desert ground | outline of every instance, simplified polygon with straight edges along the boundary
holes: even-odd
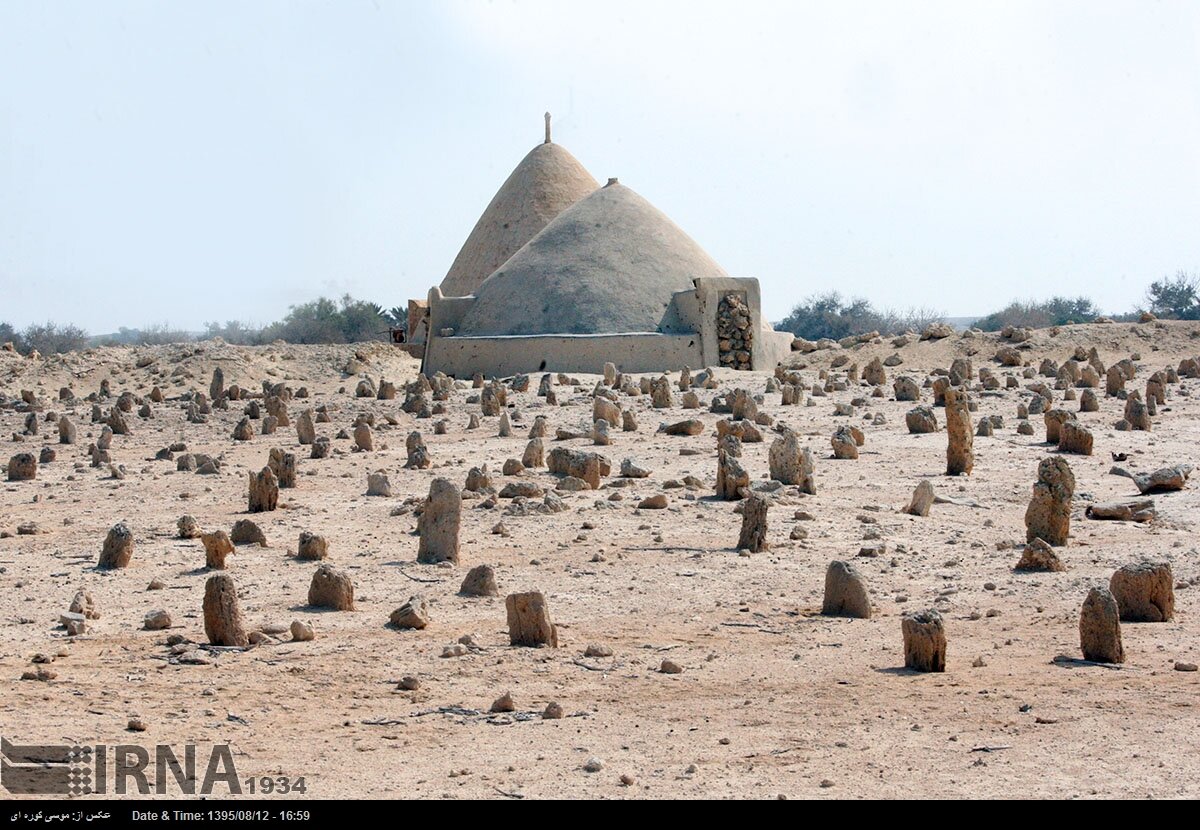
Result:
[[[1095,388],[1100,411],[1086,412],[1038,368],[1094,348],[1105,367],[1130,358],[1137,371],[1126,387],[1144,395],[1149,376],[1200,355],[1200,323],[1152,322],[1039,329],[1024,341],[979,332],[895,345],[890,337],[792,356],[807,388],[799,406],[783,406],[771,374],[715,370],[715,388],[696,388],[699,409],[683,409],[678,367],[671,367],[672,407],[655,410],[650,395],[616,392],[616,404],[635,413],[637,431],[611,428],[611,445],[595,446],[590,434],[597,375],[575,375],[553,386],[558,405],[548,405],[533,374],[527,391],[506,393],[512,437],[500,437],[500,417],[484,416],[471,378],[461,379],[431,419],[401,410],[419,363],[390,345],[233,347],[219,341],[139,348],[101,348],[45,360],[0,351],[0,433],[9,456],[55,450],[30,481],[4,481],[0,504],[0,731],[22,743],[230,744],[241,776],[304,776],[307,798],[695,798],[1200,797],[1200,672],[1200,572],[1196,486],[1154,495],[1153,521],[1096,521],[1084,516],[1089,504],[1138,498],[1134,480],[1110,472],[1115,462],[1136,474],[1198,461],[1200,381],[1180,375],[1147,430],[1116,430],[1126,402]],[[1033,435],[1018,434],[1018,408],[1040,383],[1095,436],[1093,455],[1063,454],[1076,478],[1064,572],[1016,572],[1026,538],[1025,516],[1041,460],[1058,455],[1039,413],[1029,417]],[[1125,663],[1104,666],[1081,659],[1079,613],[1091,587],[1107,587],[1115,569],[1146,560],[1171,564],[1176,598],[1172,622],[1121,624]],[[903,374],[924,385],[958,358],[971,358],[971,428],[985,415],[1003,417],[993,435],[974,437],[971,475],[947,476],[946,409],[937,407],[938,432],[911,435],[892,383]],[[761,443],[745,443],[741,463],[768,502],[768,550],[739,552],[740,501],[716,498],[718,397],[739,388],[759,397]],[[268,545],[239,545],[227,561],[246,627],[259,642],[247,648],[208,649],[202,608],[209,571],[200,538],[180,538],[176,522],[186,513],[208,532],[251,518],[264,530]],[[563,501],[464,493],[459,564],[418,565],[417,517],[436,477],[463,487],[469,470],[486,463],[497,491],[513,481],[530,481]],[[545,467],[502,476],[506,459],[521,458],[538,415],[547,417],[546,452],[561,446],[604,454],[613,467],[597,490],[562,490]],[[329,562],[354,582],[354,611],[309,608],[308,585],[319,563],[295,558],[300,533],[325,536]],[[944,673],[906,670],[901,617],[928,608],[941,612],[947,643]],[[542,591],[559,640],[557,649],[510,646],[505,596]],[[814,455],[816,495],[769,483],[768,449],[786,424]],[[870,619],[821,616],[826,569],[834,559],[851,563],[867,584]],[[273,447],[297,454],[297,487],[280,491],[278,510],[247,514],[248,475],[262,470]],[[308,393],[285,401],[291,425],[238,442],[232,433],[265,381]],[[87,448],[101,436],[92,405],[105,417],[124,391],[136,397],[127,434],[112,436],[111,461],[93,467]],[[208,393],[215,368],[250,395],[189,423],[185,413],[194,393]],[[810,389],[895,354],[878,398],[862,379],[813,398]],[[312,460],[294,425],[303,411],[322,407],[330,417],[315,430],[332,441],[330,457]],[[97,568],[106,533],[120,521],[134,534],[134,552],[126,568]],[[91,593],[98,616],[73,637],[59,621],[80,589]],[[460,596],[462,577],[480,563],[494,567],[499,596]],[[833,458],[830,435],[849,422],[865,434],[857,460]],[[424,629],[389,627],[390,614],[418,594],[428,603]],[[903,511],[922,480],[941,498],[924,518]],[[432,465],[406,470],[406,438],[420,430]],[[361,413],[373,415],[373,451],[357,451],[351,434]],[[354,395],[363,378],[397,385],[395,400]],[[218,459],[213,475],[176,468],[188,452]],[[703,421],[701,434],[677,436],[656,431],[688,417]],[[391,496],[366,496],[369,473],[387,474]],[[77,442],[59,444],[59,417],[77,425]],[[145,631],[147,613],[167,611],[171,627]],[[993,358],[1001,348],[1016,349],[1022,366],[1003,366]],[[314,640],[293,641],[292,621],[311,624]],[[626,458],[649,471],[645,479],[620,476]],[[643,498],[665,495],[666,509],[638,509]],[[991,369],[1001,388],[983,389],[979,369]],[[507,692],[514,711],[488,711]],[[172,460],[155,455],[180,442]],[[555,440],[559,428],[585,436]],[[39,434],[25,434],[30,410]],[[564,717],[542,717],[553,702]]]

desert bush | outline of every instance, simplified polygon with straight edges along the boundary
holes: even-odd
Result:
[[[817,340],[822,338],[839,339],[849,336],[876,331],[886,335],[912,330],[919,331],[931,323],[942,320],[945,313],[927,308],[913,308],[903,311],[889,309],[877,310],[867,300],[860,298],[843,299],[837,291],[811,296],[793,308],[792,313],[774,326],[777,330],[789,332],[809,340]]]
[[[1169,277],[1153,282],[1147,291],[1146,300],[1150,311],[1160,318],[1168,319],[1191,320],[1200,319],[1200,277],[1179,270],[1173,277]]]
[[[19,353],[23,349],[23,343],[20,332],[10,324],[5,322],[0,322],[0,345],[7,343],[12,343]]]
[[[307,303],[291,306],[287,315],[281,320],[260,328],[239,321],[215,322],[206,323],[205,337],[220,337],[233,345],[258,345],[279,340],[300,344],[337,344],[386,339],[387,329],[392,320],[391,314],[375,303],[357,300],[346,294],[338,301],[322,297]]]
[[[162,345],[172,343],[188,342],[195,339],[192,334],[184,330],[171,328],[168,323],[158,323],[139,328],[120,327],[115,334],[100,339],[100,345]]]
[[[89,345],[89,334],[80,327],[68,324],[62,325],[51,322],[43,324],[33,324],[25,328],[20,336],[19,350],[26,354],[34,350],[43,355],[59,354],[83,349]]]
[[[369,302],[356,300],[345,294],[338,303],[323,297],[310,302],[290,307],[289,312],[283,320],[265,328],[262,334],[268,341],[278,339],[293,343],[347,343],[383,339],[388,325],[382,309],[377,305]]]
[[[1083,323],[1092,321],[1101,314],[1092,300],[1082,296],[1073,298],[1061,297],[1056,296],[1044,301],[1024,301],[1014,300],[1005,307],[976,321],[974,326],[984,331],[998,331],[1007,326],[1041,328],[1072,323]]]
[[[228,343],[235,345],[260,345],[265,342],[263,338],[263,329],[243,322],[230,320],[224,323],[214,322],[206,322],[203,338],[210,339],[219,337]]]

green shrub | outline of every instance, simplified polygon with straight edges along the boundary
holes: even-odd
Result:
[[[984,331],[998,331],[1008,326],[1042,328],[1073,323],[1091,322],[1101,314],[1091,299],[1082,296],[1073,298],[1055,297],[1045,301],[1014,301],[1004,308],[976,321],[974,326]]]
[[[921,331],[931,323],[941,321],[945,313],[926,308],[912,308],[899,313],[888,308],[878,312],[866,299],[858,298],[844,300],[837,291],[811,296],[793,308],[792,312],[775,326],[776,330],[789,332],[808,340],[827,338],[837,340],[849,336],[877,331],[883,335],[895,334],[910,330]]]
[[[1200,277],[1179,270],[1174,276],[1153,282],[1147,292],[1148,309],[1158,317],[1166,319],[1191,320],[1200,320]]]

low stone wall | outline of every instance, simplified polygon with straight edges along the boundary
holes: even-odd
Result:
[[[756,342],[753,354],[753,368],[757,371],[770,371],[787,359],[791,358],[792,352],[791,345],[794,339],[794,335],[788,332],[779,332],[770,328],[769,324],[757,330]]]
[[[521,373],[554,372],[602,373],[605,362],[613,362],[620,372],[644,373],[680,370],[686,366],[696,369],[704,366],[700,338],[694,335],[666,335],[655,333],[626,333],[606,335],[542,335],[487,337],[434,337],[427,346],[424,367],[427,375],[439,371],[458,378],[469,378],[477,371],[489,377],[506,377]]]

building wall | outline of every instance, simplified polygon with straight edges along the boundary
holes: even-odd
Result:
[[[407,309],[407,338],[409,343],[422,344],[427,340],[427,327],[429,312],[429,307],[427,301],[409,299]]]
[[[717,315],[721,299],[727,292],[742,295],[751,312],[751,323],[754,333],[754,343],[752,351],[752,370],[757,371],[771,371],[791,354],[792,333],[776,332],[762,316],[760,286],[756,278],[701,278],[696,280],[696,290],[691,292],[694,296],[696,329],[702,339],[706,366],[719,366],[719,340],[717,330]]]
[[[694,335],[666,335],[655,333],[627,333],[607,335],[542,335],[491,337],[432,337],[426,348],[424,370],[428,373],[440,371],[457,378],[467,378],[478,372],[489,377],[506,377],[522,373],[555,372],[602,373],[605,362],[613,362],[620,372],[645,373],[677,370],[687,365],[698,369],[704,365],[699,338]]]
[[[762,319],[759,282],[752,278],[697,278],[694,289],[674,294],[668,315],[695,333],[679,335],[644,332],[591,335],[545,335],[482,337],[459,336],[452,334],[477,298],[473,297],[444,297],[437,286],[429,294],[428,341],[422,368],[427,375],[440,371],[463,379],[478,372],[488,376],[502,377],[539,371],[599,373],[606,362],[613,362],[619,371],[637,373],[677,371],[686,366],[695,369],[719,365],[717,313],[722,295],[732,291],[744,296],[750,308],[755,335],[751,361],[754,371],[769,371],[790,354],[792,335],[773,331]]]
[[[769,324],[759,329],[758,340],[753,352],[753,370],[758,371],[772,371],[792,355],[792,343],[795,338],[791,333],[775,331]]]

